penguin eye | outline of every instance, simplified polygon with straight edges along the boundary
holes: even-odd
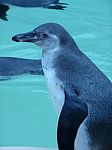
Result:
[[[38,40],[43,40],[48,37],[48,34],[47,34],[43,32],[36,32],[36,37],[37,35]]]
[[[49,36],[45,33],[41,33],[43,34],[41,35],[43,38],[47,38]]]

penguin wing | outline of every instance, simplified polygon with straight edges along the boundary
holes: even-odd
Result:
[[[81,101],[78,97],[74,95],[75,96],[69,96],[67,92],[65,92],[65,102],[63,106],[62,110],[59,117],[57,133],[58,146],[60,150],[74,150],[74,145],[75,139],[78,129],[80,125],[84,120],[87,117],[88,113],[87,105]]]

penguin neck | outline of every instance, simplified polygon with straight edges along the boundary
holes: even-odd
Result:
[[[65,46],[61,46],[59,44],[58,46],[51,48],[47,49],[43,49],[42,53],[42,57],[52,57],[50,56],[56,57],[58,55],[66,53],[66,55],[73,54],[75,54],[77,56],[82,56],[83,55],[81,51],[80,51],[78,47],[75,47],[73,48],[74,47],[70,48]]]
[[[54,53],[60,50],[60,43],[57,37],[55,36],[53,36],[55,40],[55,42],[51,42],[50,44],[48,43],[44,45],[41,46],[41,47],[43,51],[42,52],[42,56],[50,53]]]
[[[44,71],[46,70],[44,69],[49,69],[53,68],[51,69],[55,68],[53,66],[53,62],[56,56],[59,52],[60,49],[58,45],[55,46],[57,47],[49,47],[49,50],[48,48],[44,48],[42,52],[42,66]]]
[[[60,51],[61,49],[60,49],[60,46],[57,44],[56,46],[51,46],[49,48],[43,48],[43,51],[42,51],[42,56],[47,56],[51,54],[53,54]],[[49,57],[51,57],[49,56]]]
[[[49,53],[54,53],[58,51],[59,51],[59,47],[58,46],[56,47],[52,47],[49,49],[43,49],[42,55],[43,53],[43,55]]]

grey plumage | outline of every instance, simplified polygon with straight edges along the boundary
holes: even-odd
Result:
[[[65,29],[61,26],[57,24],[53,23],[48,23],[39,26],[31,32],[29,33],[18,35],[12,38],[16,41],[32,42],[38,45],[43,48],[43,57],[47,57],[45,58],[48,59],[46,64],[50,65],[50,67],[54,69],[56,77],[63,83],[64,89],[66,91],[72,96],[77,96],[80,101],[84,102],[88,107],[88,115],[79,128],[75,143],[76,150],[91,150],[89,149],[96,150],[111,150],[112,148],[112,92],[112,85],[108,78],[104,75],[102,71],[86,56],[80,50],[73,39]],[[80,134],[84,133],[85,135],[84,144],[82,141],[82,137]],[[32,36],[27,36],[32,34]]]

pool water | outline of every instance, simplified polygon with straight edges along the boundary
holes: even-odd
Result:
[[[26,32],[31,30],[41,24],[49,22],[55,22],[60,24],[66,28],[68,32],[72,35],[79,47],[101,70],[105,73],[110,80],[112,80],[112,16],[111,18],[112,10],[111,8],[112,4],[112,0],[84,0],[63,0],[60,2],[64,2],[69,4],[65,10],[51,10],[39,8],[22,8],[13,6],[9,7],[11,8],[8,12],[8,22],[0,20],[0,57],[6,56],[26,58],[37,59],[41,58],[41,50],[36,46],[32,44],[26,43],[16,43],[11,40],[11,37],[16,34]],[[56,137],[57,114],[49,96],[45,80],[43,76],[25,75],[20,75],[22,76],[15,77],[11,80],[4,81],[0,81],[0,146],[20,146],[53,147],[55,148],[57,146]]]

